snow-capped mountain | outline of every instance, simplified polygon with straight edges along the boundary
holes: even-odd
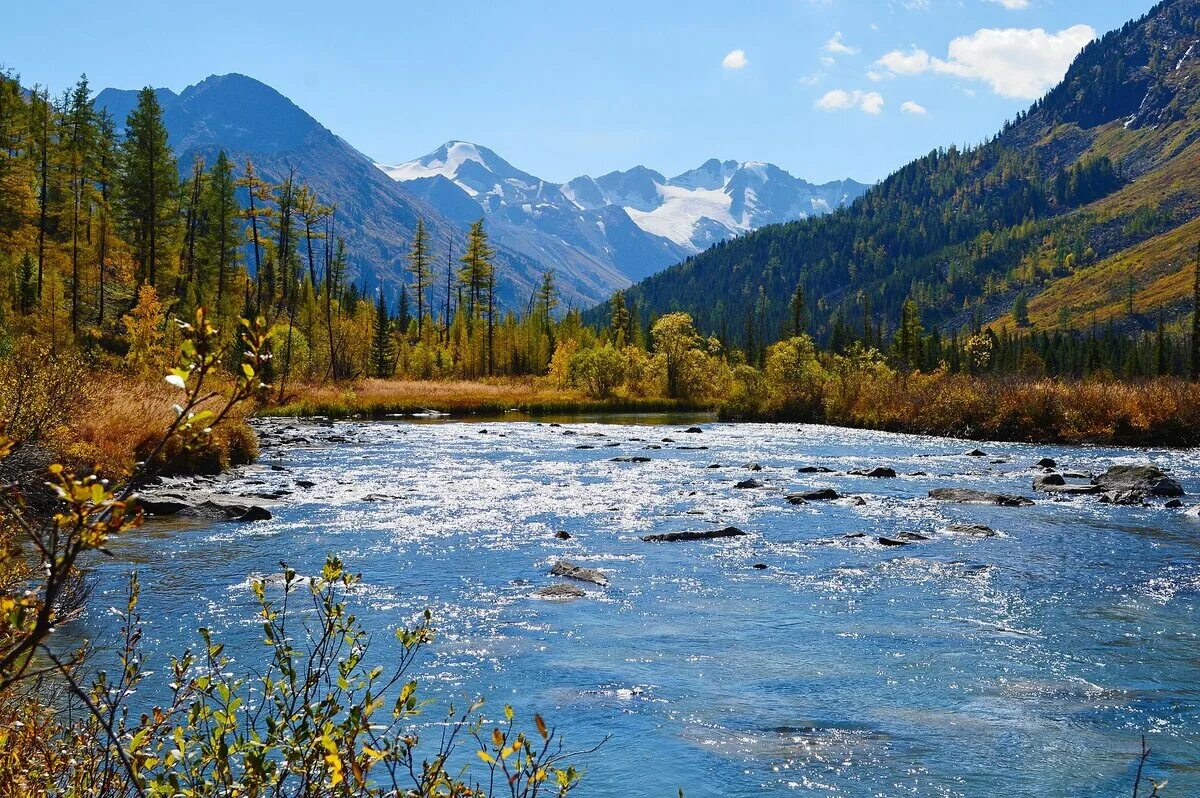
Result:
[[[395,166],[378,165],[383,171],[447,216],[462,221],[487,215],[493,235],[504,245],[539,260],[564,261],[605,272],[612,268],[635,281],[727,238],[766,225],[826,213],[859,197],[868,187],[849,179],[816,186],[768,163],[712,160],[672,178],[642,166],[597,177],[582,176],[562,184],[548,182],[515,168],[489,148],[453,140],[424,157]]]

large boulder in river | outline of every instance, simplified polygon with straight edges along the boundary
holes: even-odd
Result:
[[[543,598],[556,599],[571,599],[584,597],[588,594],[584,590],[574,585],[568,584],[557,584],[541,588],[535,591],[535,595]]]
[[[832,488],[825,488],[823,489],[788,495],[786,498],[793,503],[803,503],[810,501],[835,500],[842,497]],[[797,502],[793,499],[800,499],[801,501]]]
[[[1144,466],[1113,466],[1103,473],[1093,478],[1093,482],[1107,492],[1114,491],[1118,492],[1133,491],[1161,497],[1173,497],[1185,495],[1180,483],[1169,477],[1159,468],[1149,465]]]
[[[552,575],[569,578],[591,583],[603,587],[608,585],[609,580],[603,573],[597,570],[580,566],[565,560],[559,560],[553,566],[551,570]]]
[[[929,491],[930,498],[949,502],[973,504],[987,504],[1012,507],[1033,505],[1033,501],[1025,497],[1015,495],[994,493],[965,488],[937,488]]]
[[[746,532],[736,527],[730,526],[718,530],[671,532],[644,536],[640,539],[647,542],[682,542],[746,536]]]

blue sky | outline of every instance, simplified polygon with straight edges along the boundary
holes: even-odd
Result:
[[[128,1],[12,3],[0,33],[0,62],[20,73],[24,81],[62,90],[85,71],[95,88],[163,86],[178,90],[211,74],[243,72],[273,86],[378,162],[397,163],[422,155],[451,138],[486,144],[522,170],[556,181],[644,164],[671,176],[713,157],[769,161],[812,181],[851,177],[869,182],[938,145],[972,143],[989,135],[1059,76],[1081,43],[1149,10],[1151,0],[793,0],[736,2],[639,0],[433,3],[413,0],[346,0],[335,4],[293,0],[280,15],[277,3]]]

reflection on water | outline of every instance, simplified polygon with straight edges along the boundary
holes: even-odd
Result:
[[[1120,794],[1129,788],[1140,734],[1148,733],[1156,772],[1171,779],[1171,795],[1200,793],[1200,643],[1196,637],[1200,591],[1200,520],[1176,509],[1102,506],[1091,496],[1015,508],[937,503],[925,497],[930,488],[950,486],[1029,494],[1034,462],[1047,455],[1073,471],[1098,471],[1114,463],[1152,462],[1171,470],[1192,495],[1200,489],[1200,461],[1195,453],[986,444],[987,457],[964,457],[964,442],[809,426],[702,423],[703,433],[684,433],[695,417],[607,420],[337,423],[331,428],[286,421],[305,442],[269,451],[262,462],[215,486],[231,493],[293,490],[266,523],[148,526],[99,566],[95,610],[82,622],[101,634],[131,561],[141,570],[149,643],[160,655],[193,644],[200,624],[215,629],[241,665],[252,666],[259,652],[246,577],[279,572],[281,561],[314,574],[329,551],[366,577],[355,603],[371,628],[389,630],[431,608],[441,634],[419,667],[434,695],[452,699],[478,694],[552,717],[580,748],[614,736],[588,763],[582,796],[719,796],[781,795],[1066,796]],[[561,581],[548,573],[559,558],[602,571],[610,583],[575,601],[535,600],[533,591]],[[671,544],[643,543],[640,535],[730,526],[749,532],[744,538]],[[847,498],[794,506],[784,494],[827,487]],[[846,476],[845,471],[879,465],[896,468],[896,480]],[[984,524],[997,532],[990,538],[948,530],[954,524]],[[907,532],[930,538],[898,548],[877,542]],[[735,489],[757,462],[762,489]],[[835,473],[799,473],[799,466],[825,466]]]

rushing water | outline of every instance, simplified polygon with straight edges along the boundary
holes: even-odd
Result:
[[[211,626],[246,668],[262,655],[246,577],[277,573],[282,559],[303,573],[316,573],[328,551],[364,575],[365,589],[354,598],[369,628],[387,631],[431,608],[440,637],[418,666],[428,693],[447,700],[482,694],[527,716],[541,710],[581,749],[613,736],[589,759],[581,796],[737,796],[1090,796],[1128,793],[1142,733],[1153,749],[1149,772],[1170,779],[1169,796],[1200,794],[1200,519],[1177,509],[1106,506],[1087,496],[1015,508],[943,504],[926,498],[933,487],[958,486],[1032,494],[1033,462],[1047,455],[1069,470],[1100,471],[1111,464],[1152,462],[1171,471],[1192,495],[1200,491],[1200,460],[1191,452],[983,444],[987,457],[967,457],[961,441],[794,425],[703,424],[703,434],[684,434],[685,423],[625,418],[613,423],[483,422],[294,424],[314,441],[269,450],[261,463],[217,482],[231,493],[293,489],[265,523],[150,523],[97,568],[96,610],[82,622],[100,634],[132,561],[141,572],[148,643],[158,657],[196,643],[195,627]],[[558,558],[604,570],[611,584],[572,601],[535,599],[533,590],[561,581],[547,572]],[[641,534],[732,525],[751,533],[733,540],[658,544],[641,542]],[[823,486],[866,499],[789,505],[784,493]],[[846,476],[849,469],[888,464],[902,474],[896,480]],[[932,538],[899,548],[879,545],[873,537],[907,531]],[[946,531],[959,522],[987,524],[998,536],[981,538]],[[762,489],[733,488],[751,475],[766,483]],[[838,473],[797,473],[802,465],[828,466]],[[650,456],[648,463],[612,462],[629,454]]]

